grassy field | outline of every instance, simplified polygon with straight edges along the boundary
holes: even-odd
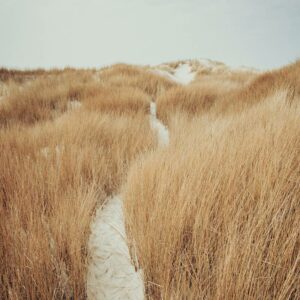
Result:
[[[275,70],[263,73],[252,70],[233,70],[220,63],[212,63],[208,66],[196,61],[170,63],[154,67],[120,64],[97,70],[79,70],[73,69],[24,71],[0,69],[0,299],[85,299],[87,295],[86,278],[89,258],[87,243],[90,233],[90,225],[96,212],[110,195],[123,194],[125,219],[129,245],[136,247],[137,262],[144,272],[145,298],[154,299],[300,299],[300,97],[300,62]],[[153,100],[157,105],[157,116],[169,128],[170,144],[166,147],[159,147],[158,138],[149,121],[150,105]],[[183,63],[188,63],[195,74],[194,80],[187,86],[171,80],[164,72],[174,75],[176,68]]]
[[[171,143],[168,148],[155,152],[146,159],[138,161],[129,173],[126,186],[126,217],[129,231],[138,248],[138,256],[146,277],[146,287],[150,298],[161,299],[298,299],[299,289],[299,244],[300,212],[299,200],[300,188],[299,182],[300,166],[300,106],[296,103],[290,106],[286,104],[286,95],[284,91],[274,95],[265,101],[237,115],[217,118],[205,115],[191,119],[187,116],[178,115],[171,119]]]

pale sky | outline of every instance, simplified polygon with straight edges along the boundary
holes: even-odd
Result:
[[[0,66],[21,68],[54,67],[98,67],[118,62],[138,64],[156,64],[180,59],[205,58],[221,61],[233,67],[244,66],[255,67],[260,69],[275,68],[294,61],[300,57],[300,0],[105,0],[0,0]]]

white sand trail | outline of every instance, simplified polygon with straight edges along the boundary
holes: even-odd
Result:
[[[87,295],[88,299],[113,300],[121,299],[128,300],[140,300],[145,299],[145,294],[143,276],[142,270],[136,270],[135,266],[137,262],[133,263],[130,254],[127,242],[123,209],[123,201],[121,196],[115,196],[107,199],[105,204],[97,210],[93,223],[91,225],[91,233],[88,245],[89,257],[89,262],[87,278]],[[150,108],[150,125],[157,133],[160,146],[166,146],[169,142],[169,134],[168,129],[156,118],[156,104],[151,101]]]
[[[89,242],[90,261],[88,270],[87,283],[87,293],[88,299],[108,299],[112,300],[117,299],[144,299],[144,286],[142,272],[136,271],[131,259],[127,243],[124,221],[123,208],[123,202],[119,195],[107,200],[106,204],[103,208],[99,208],[96,214],[95,219],[91,227],[91,234]]]
[[[158,136],[159,145],[162,146],[164,146],[168,145],[169,141],[169,132],[167,128],[162,124],[162,122],[157,119],[156,112],[156,103],[152,102],[151,101],[150,108],[150,124],[152,129],[157,132]]]

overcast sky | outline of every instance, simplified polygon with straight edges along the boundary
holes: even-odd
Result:
[[[262,69],[278,67],[291,62],[300,57],[300,0],[103,0],[0,0],[0,66],[24,68],[73,66],[78,67],[97,67],[118,62],[142,64],[156,64],[180,59],[197,58],[208,58],[221,61],[231,66],[248,66]]]

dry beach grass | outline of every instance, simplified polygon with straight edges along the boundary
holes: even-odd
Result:
[[[246,70],[231,70],[218,62],[207,66],[195,61],[188,61],[197,77],[190,85],[182,85],[154,72],[155,68],[120,64],[97,70],[41,70],[33,71],[1,70],[0,121],[0,299],[86,299],[87,244],[91,223],[97,207],[101,207],[107,197],[123,191],[125,217],[130,246],[136,248],[138,262],[144,273],[146,297],[152,299],[300,299],[300,230],[300,126],[300,64],[297,62],[281,69],[263,73]],[[149,123],[150,101],[156,101],[158,116],[169,127],[170,143],[167,147],[159,148],[157,138]],[[184,62],[176,62],[158,67],[169,73]]]
[[[139,262],[145,273],[145,280],[149,299],[295,299],[299,298],[299,239],[300,217],[299,202],[300,190],[299,186],[300,166],[300,107],[298,103],[291,106],[286,103],[284,91],[238,115],[216,118],[207,115],[191,120],[186,115],[178,115],[171,119],[171,143],[169,147],[154,153],[144,160],[137,162],[130,172],[125,189],[126,193],[125,203],[128,228],[138,250]]]
[[[96,206],[101,205],[107,196],[117,191],[132,160],[144,152],[154,147],[157,143],[144,112],[146,97],[142,92],[127,90],[128,95],[142,95],[141,101],[133,106],[128,101],[122,104],[128,112],[132,109],[131,113],[120,114],[112,109],[109,113],[94,102],[87,100],[87,108],[83,105],[75,109],[67,109],[68,102],[72,99],[69,93],[70,79],[61,83],[59,79],[41,79],[20,91],[14,91],[0,108],[1,121],[0,138],[0,163],[1,167],[0,184],[0,256],[1,264],[0,268],[1,280],[0,299],[39,299],[86,298],[87,241],[89,234],[89,228]],[[90,85],[84,88],[84,92],[91,90]],[[94,86],[92,90],[103,88]],[[100,96],[99,102],[104,102]]]

